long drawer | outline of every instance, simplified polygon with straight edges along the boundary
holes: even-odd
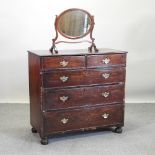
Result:
[[[43,109],[45,110],[60,109],[71,108],[75,108],[81,106],[92,106],[104,104],[104,105],[118,103],[123,103],[124,97],[124,84],[118,84],[116,85],[103,86],[87,87],[78,88],[66,89],[62,89],[54,90],[56,89],[45,90],[43,94]]]
[[[110,125],[123,124],[124,118],[123,119],[124,112],[124,108],[123,106],[118,104],[118,105],[102,107],[98,106],[99,107],[94,107],[78,109],[75,109],[71,111],[60,111],[46,112],[44,113],[45,127],[46,133],[49,134],[53,132],[65,131],[70,130],[74,130],[78,129],[91,127],[106,126]]]
[[[44,88],[57,87],[76,86],[81,86],[95,84],[112,84],[120,82],[124,82],[125,78],[125,69],[123,66],[122,68],[118,68],[96,69],[78,70],[73,70],[63,71],[65,70],[57,71],[47,72],[42,75],[43,77],[43,86]]]

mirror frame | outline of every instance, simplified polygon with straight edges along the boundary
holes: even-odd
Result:
[[[70,39],[79,39],[84,37],[90,33],[93,29],[94,25],[94,21],[92,15],[91,17],[90,13],[85,10],[75,8],[73,9],[69,9],[62,12],[56,19],[56,27],[59,33],[64,37]],[[80,36],[73,36],[65,35],[65,33],[63,33],[60,29],[59,22],[61,19],[61,17],[66,13],[71,11],[80,11],[88,15],[88,17],[90,20],[90,27],[86,33]]]
[[[56,14],[55,23],[55,30],[56,34],[55,38],[52,39],[52,48],[51,46],[50,50],[53,54],[53,50],[56,53],[58,53],[58,50],[56,48],[56,44],[61,43],[76,43],[87,42],[91,44],[91,45],[92,46],[88,47],[88,51],[91,52],[92,52],[92,50],[93,48],[95,52],[98,52],[98,48],[97,50],[95,43],[94,42],[95,39],[92,36],[92,32],[94,28],[94,16],[93,16],[87,11],[82,9],[76,8],[71,8],[69,9],[68,9],[59,14],[58,17]],[[65,13],[69,12],[70,11],[79,11],[83,12],[87,14],[90,20],[90,27],[86,33],[80,36],[76,36],[74,37],[66,35],[61,31],[60,32],[59,26],[59,22],[61,18]],[[76,40],[76,39],[80,39],[88,35],[89,33],[90,35],[90,40],[74,41],[57,41],[58,37],[58,34],[62,35],[64,38]]]

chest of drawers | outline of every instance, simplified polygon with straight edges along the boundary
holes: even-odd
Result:
[[[111,127],[115,127],[115,132],[120,133],[122,132],[122,127],[124,124],[124,105],[125,89],[126,57],[126,52],[107,49],[100,49],[98,53],[89,53],[85,50],[60,51],[60,54],[52,54],[48,51],[29,51],[29,81],[30,103],[30,122],[32,126],[32,133],[38,132],[41,138],[41,144],[48,144],[48,138],[54,134],[88,130],[94,130],[98,128]]]

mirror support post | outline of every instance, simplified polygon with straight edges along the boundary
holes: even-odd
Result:
[[[94,42],[95,40],[96,39],[92,37],[92,33],[94,28],[95,23],[94,20],[94,16],[91,16],[92,20],[92,27],[90,31],[90,38],[92,41],[92,43],[90,47],[88,47],[88,51],[91,53],[92,53],[93,48],[95,52],[98,52],[98,50]]]
[[[50,51],[53,55],[53,50],[57,55],[58,51],[57,49],[56,51],[56,47],[55,42],[56,41],[58,37],[57,26],[58,22],[57,24],[57,18],[58,18],[56,14],[55,21],[55,29],[56,35],[54,39],[52,39],[52,48],[51,46]]]

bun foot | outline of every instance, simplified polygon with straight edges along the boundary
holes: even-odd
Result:
[[[122,127],[116,127],[114,131],[116,133],[122,133],[123,129],[122,131]]]
[[[48,138],[42,138],[40,142],[41,142],[42,145],[47,145],[48,143]]]
[[[37,131],[33,126],[31,130],[32,132],[33,133],[37,133]]]

